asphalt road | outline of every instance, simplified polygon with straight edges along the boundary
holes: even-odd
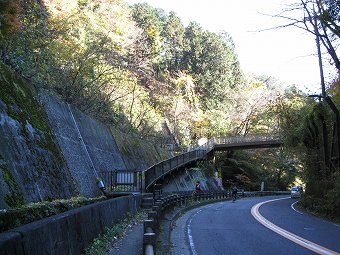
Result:
[[[223,255],[234,254],[268,254],[283,255],[328,254],[340,254],[340,226],[295,210],[295,207],[291,205],[297,201],[286,196],[276,196],[272,197],[242,198],[233,203],[232,201],[225,201],[207,205],[191,210],[177,220],[171,234],[171,239],[172,245],[171,254],[182,255],[190,254],[194,255],[219,254]],[[264,202],[270,200],[274,200],[260,205],[259,203]]]

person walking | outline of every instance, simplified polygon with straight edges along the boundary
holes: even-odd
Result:
[[[235,184],[232,186],[232,198],[233,202],[235,202],[237,197],[237,194],[238,190]]]

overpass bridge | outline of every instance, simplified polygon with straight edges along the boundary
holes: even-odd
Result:
[[[144,171],[145,177],[145,191],[151,191],[153,186],[160,180],[164,179],[167,176],[172,174],[180,168],[196,163],[198,161],[206,159],[208,155],[210,155],[216,151],[225,151],[245,149],[270,148],[275,147],[280,147],[282,144],[277,136],[269,135],[254,135],[250,136],[239,136],[220,138],[213,138],[209,139],[206,143],[193,150],[180,154],[168,159],[160,162],[152,166]]]

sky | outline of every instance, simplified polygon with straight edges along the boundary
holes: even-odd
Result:
[[[181,19],[185,27],[192,21],[197,21],[204,29],[214,32],[226,31],[230,34],[235,44],[235,50],[241,65],[242,70],[251,73],[276,77],[289,85],[295,85],[306,93],[321,93],[320,84],[320,77],[316,45],[314,36],[300,29],[292,27],[283,29],[270,30],[259,32],[258,31],[282,25],[285,21],[278,18],[274,18],[263,14],[269,14],[273,15],[278,13],[290,3],[297,1],[290,0],[188,0],[126,0],[130,4],[141,2],[146,2],[154,7],[163,9],[167,12],[174,11]],[[325,70],[326,76],[329,71]]]

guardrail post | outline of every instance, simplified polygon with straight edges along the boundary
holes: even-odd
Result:
[[[181,205],[181,199],[180,195],[177,194],[176,197],[176,205],[179,206]]]
[[[161,200],[156,200],[155,205],[159,207],[160,210],[162,210],[162,204]]]
[[[152,210],[158,212],[160,211],[160,209],[159,205],[154,204],[152,207]]]
[[[153,219],[157,224],[158,222],[158,213],[155,211],[152,211],[148,212],[148,219]]]
[[[153,255],[157,252],[155,250],[156,238],[156,234],[154,233],[144,233],[143,238],[143,240],[144,254],[149,255]]]
[[[162,210],[166,209],[167,205],[167,198],[162,198]]]
[[[181,206],[182,204],[182,194],[178,194],[178,206]]]
[[[171,197],[167,197],[166,202],[166,207],[171,206],[173,202],[173,196],[169,196]]]
[[[155,225],[155,221],[152,219],[146,219],[146,221],[145,219],[143,223],[144,225],[144,233],[153,233],[154,231]]]
[[[176,194],[172,196],[171,203],[172,206],[176,206],[177,202],[177,195]]]
[[[189,202],[190,202],[191,196],[188,192],[185,196],[185,205],[186,207]]]

